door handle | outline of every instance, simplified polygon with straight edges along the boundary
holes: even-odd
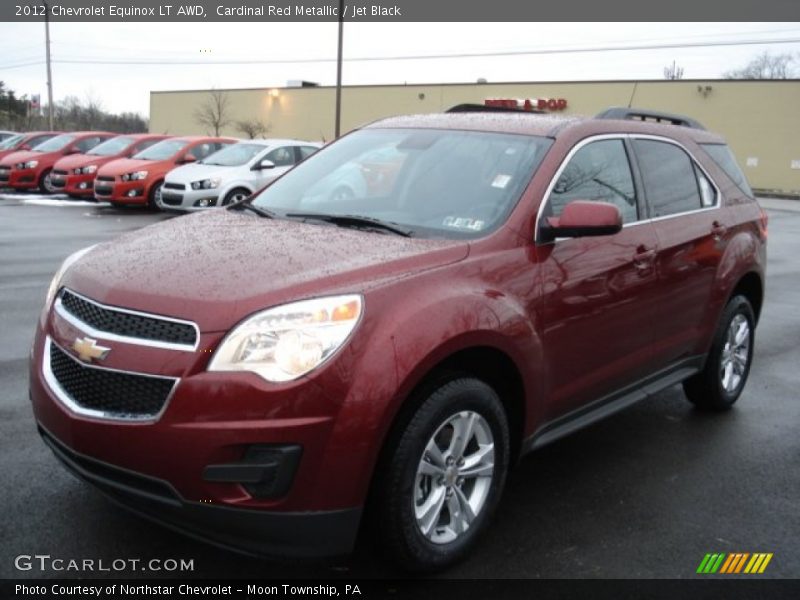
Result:
[[[718,241],[724,236],[728,229],[718,221],[713,221],[712,226],[711,233],[715,240]]]
[[[640,270],[646,270],[652,267],[656,254],[656,249],[648,249],[641,245],[637,250],[633,258],[633,263],[636,268]]]

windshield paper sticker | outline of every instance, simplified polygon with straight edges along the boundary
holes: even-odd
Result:
[[[461,217],[446,216],[443,221],[444,226],[456,229],[463,229],[475,231],[479,231],[483,229],[485,224],[483,220]]]

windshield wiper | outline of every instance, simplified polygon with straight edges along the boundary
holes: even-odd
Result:
[[[397,224],[372,217],[357,215],[345,215],[318,213],[287,213],[285,217],[318,220],[334,224],[343,227],[366,228],[374,228],[390,232],[405,237],[411,237],[414,231],[403,228]]]
[[[267,209],[262,208],[255,206],[249,202],[245,201],[230,205],[228,208],[230,210],[248,210],[261,217],[273,219],[277,216],[275,213]]]

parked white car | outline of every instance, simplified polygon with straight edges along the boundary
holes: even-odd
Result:
[[[176,168],[166,175],[160,199],[156,202],[162,209],[169,210],[191,211],[226,205],[244,199],[281,175],[296,164],[319,149],[323,144],[298,140],[276,139],[243,141],[226,147],[202,160]]]
[[[17,132],[8,131],[2,130],[0,130],[0,142],[4,141],[14,136],[18,135]]]

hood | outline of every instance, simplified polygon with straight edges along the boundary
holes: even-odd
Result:
[[[252,312],[295,300],[328,294],[364,292],[370,288],[407,274],[459,261],[467,256],[469,247],[465,241],[417,239],[294,221],[262,218],[249,212],[218,209],[156,224],[97,246],[68,270],[62,284],[101,303],[195,321],[204,332],[227,330]]]
[[[93,164],[100,166],[105,164],[116,158],[112,156],[98,156],[83,154],[76,154],[74,155],[67,156],[57,161],[54,166],[55,169],[70,171],[69,170],[86,166]]]
[[[215,177],[223,177],[237,167],[226,167],[215,165],[206,165],[195,163],[191,163],[176,168],[170,171],[166,180],[170,182],[181,183],[185,184],[204,179]]]
[[[1,164],[5,166],[11,166],[14,164],[31,160],[41,160],[52,155],[52,153],[46,153],[31,151],[14,151],[3,158]]]
[[[119,176],[130,172],[146,170],[151,175],[154,173],[163,173],[175,167],[174,163],[171,159],[164,161],[137,160],[126,158],[119,158],[111,161],[105,164],[102,168],[98,169],[98,175],[111,176]]]

